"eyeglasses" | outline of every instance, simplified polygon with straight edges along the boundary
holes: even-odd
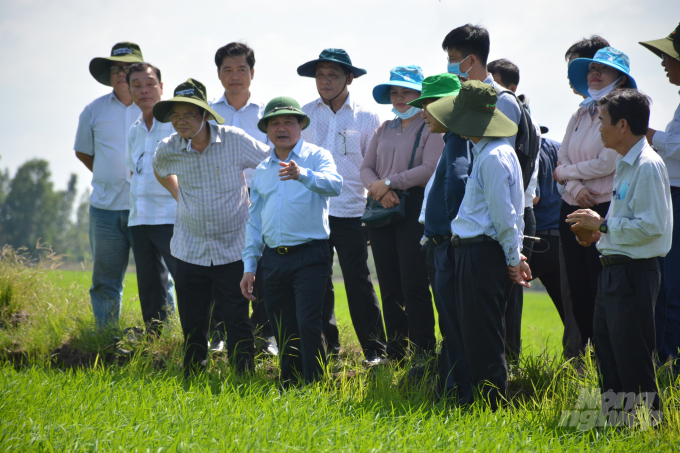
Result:
[[[338,136],[339,134],[342,138],[342,145],[343,147],[341,151],[343,155],[346,155],[347,153],[346,141],[346,137],[344,133],[340,132],[338,132]]]
[[[192,120],[199,116],[199,112],[195,112],[193,113],[185,113],[181,115],[177,113],[171,113],[168,117],[168,119],[172,122],[176,122],[180,120],[187,121],[187,122]]]
[[[129,72],[130,68],[131,65],[122,66],[115,66],[111,65],[109,69],[110,73],[114,75],[118,74],[122,71],[126,76]]]
[[[138,159],[136,166],[136,170],[137,174],[141,174],[142,173],[143,163],[143,159],[145,152],[143,152]]]

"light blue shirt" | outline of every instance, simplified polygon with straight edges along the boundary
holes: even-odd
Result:
[[[652,145],[657,148],[659,156],[663,159],[667,169],[671,186],[674,187],[680,187],[680,104],[676,110],[673,118],[668,124],[665,131],[657,131],[654,135],[652,141]]]
[[[472,150],[474,156],[472,171],[467,180],[463,201],[457,216],[451,223],[452,234],[463,239],[486,235],[499,242],[503,249],[507,264],[513,266],[519,263],[523,238],[524,222],[523,218],[524,208],[524,195],[522,173],[513,147],[503,138],[483,138]]]
[[[281,181],[278,173],[281,168],[274,149],[271,150],[271,156],[264,160],[256,169],[251,185],[251,204],[249,210],[250,218],[246,225],[246,245],[243,251],[244,272],[255,272],[265,244],[272,248],[282,246],[294,246],[314,240],[325,240],[329,238],[330,230],[328,221],[329,205],[329,198],[340,195],[344,179],[338,174],[331,152],[300,139],[289,155],[285,162],[294,160],[300,168],[300,177],[296,180]]]

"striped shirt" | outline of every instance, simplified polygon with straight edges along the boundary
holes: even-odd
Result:
[[[157,149],[153,162],[158,175],[164,178],[176,174],[179,184],[178,205],[173,238],[171,242],[171,253],[177,258],[189,263],[205,266],[226,264],[240,260],[245,244],[245,225],[248,218],[249,201],[243,169],[254,168],[269,155],[269,147],[254,139],[237,127],[210,125],[210,141],[204,152],[186,151],[187,142],[177,134],[162,140]]]
[[[132,179],[130,185],[130,210],[128,226],[174,224],[176,213],[177,203],[168,190],[161,185],[156,178],[153,171],[153,157],[159,142],[173,134],[174,130],[170,123],[160,123],[154,117],[151,130],[148,130],[142,114],[139,119],[132,125],[128,134],[126,153],[126,165],[132,173]]]

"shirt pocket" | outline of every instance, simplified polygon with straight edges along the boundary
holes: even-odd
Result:
[[[340,152],[344,154],[361,154],[361,132],[354,130],[345,130],[343,134],[345,139],[346,147],[346,153],[343,152],[343,141],[340,136]]]
[[[472,174],[467,177],[465,184],[465,191],[463,201],[463,205],[467,213],[471,213],[474,209],[477,203],[478,193],[478,184],[476,176]]]
[[[214,173],[215,182],[213,186],[214,193],[225,193],[239,188],[242,179],[244,179],[242,169],[236,165],[223,165],[221,166],[215,166]]]

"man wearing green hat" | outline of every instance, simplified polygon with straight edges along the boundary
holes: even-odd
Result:
[[[299,66],[297,71],[300,76],[315,78],[319,98],[303,106],[302,110],[310,117],[312,126],[304,131],[302,136],[306,142],[314,144],[331,152],[339,173],[343,178],[343,194],[330,200],[329,223],[331,231],[329,241],[331,256],[337,251],[345,285],[351,318],[366,359],[371,362],[378,362],[385,351],[384,343],[377,339],[384,337],[380,305],[370,275],[367,263],[368,255],[366,233],[361,221],[366,206],[366,190],[360,178],[360,167],[371,140],[380,123],[377,114],[366,109],[351,98],[348,89],[354,79],[366,74],[365,70],[354,66],[345,50],[329,48],[322,51],[318,58]],[[326,299],[324,304],[323,329],[330,354],[338,354],[340,347],[339,336],[334,313],[334,293],[331,270],[328,277]]]
[[[447,251],[450,247],[450,223],[456,216],[463,198],[470,167],[470,160],[468,153],[467,140],[450,132],[440,123],[430,115],[427,109],[429,105],[441,98],[458,95],[461,85],[458,75],[446,73],[428,77],[423,80],[421,96],[408,104],[422,109],[422,115],[431,133],[444,133],[445,147],[432,178],[432,183],[424,204],[424,245],[428,275],[433,290],[435,303],[439,315],[438,320],[443,339],[441,350],[441,363],[446,364],[439,369],[440,385],[448,391],[452,391],[456,383],[452,365],[457,361],[456,343],[450,344],[447,339],[453,335],[448,318],[445,314],[447,305],[441,301],[455,297],[454,288],[455,268],[447,257]],[[413,369],[414,374],[419,369]]]
[[[205,86],[199,81],[189,79],[176,88],[172,100],[158,102],[153,109],[154,118],[162,123],[171,122],[176,133],[159,143],[153,162],[157,179],[179,201],[171,247],[172,255],[177,258],[175,279],[176,283],[178,309],[185,340],[184,370],[188,375],[194,365],[203,362],[207,355],[207,343],[204,333],[208,328],[212,311],[225,323],[217,330],[226,335],[227,351],[238,372],[248,369],[254,353],[254,340],[249,315],[249,302],[240,294],[239,285],[243,271],[241,256],[245,241],[245,226],[249,202],[243,169],[256,167],[268,155],[269,147],[254,139],[238,128],[208,124],[213,118],[219,125],[225,122],[208,104]]]
[[[129,67],[134,63],[144,61],[138,44],[123,41],[113,46],[110,57],[95,58],[89,63],[90,74],[101,84],[113,88],[112,92],[98,98],[85,107],[80,116],[74,147],[77,157],[93,174],[89,213],[89,234],[93,257],[92,285],[90,289],[91,300],[96,326],[101,329],[107,325],[118,326],[123,288],[123,280],[127,266],[131,244],[131,238],[128,223],[130,204],[130,173],[125,164],[127,135],[133,123],[139,118],[141,111],[133,102],[126,77]]]
[[[251,183],[251,202],[246,230],[246,244],[242,256],[245,267],[240,286],[244,297],[254,301],[253,289],[258,262],[262,255],[265,302],[281,353],[281,378],[283,382],[300,381],[307,383],[319,378],[325,369],[326,359],[322,337],[322,313],[326,289],[326,281],[332,262],[328,241],[330,233],[328,220],[329,198],[340,195],[343,183],[330,152],[301,139],[302,131],[310,126],[310,120],[293,98],[277,97],[267,104],[263,118],[258,122],[258,128],[266,134],[274,146],[268,157],[257,167]]]
[[[665,163],[670,181],[673,206],[673,215],[674,219],[672,248],[664,258],[660,260],[662,267],[662,286],[659,293],[655,314],[656,334],[656,345],[658,356],[661,362],[677,359],[680,346],[680,279],[677,278],[680,273],[680,222],[676,220],[680,218],[680,106],[678,106],[672,119],[663,132],[649,128],[646,135],[647,141],[655,147]],[[639,43],[663,59],[661,63],[671,84],[680,87],[680,24],[668,37]],[[680,368],[680,363],[676,368]]]
[[[505,357],[505,332],[504,317],[506,305],[513,282],[528,286],[525,280],[530,279],[530,273],[520,254],[523,228],[524,189],[521,170],[515,151],[506,138],[517,134],[517,125],[496,108],[498,96],[494,87],[477,80],[463,83],[459,95],[442,98],[428,106],[428,112],[451,132],[474,142],[472,171],[467,181],[461,206],[451,225],[455,272],[455,300],[443,301],[455,336],[446,340],[457,343],[462,353],[454,367],[454,374],[469,374],[470,381],[459,383],[460,403],[472,402],[472,387],[480,387],[483,396],[496,410],[507,390],[507,365]]]

